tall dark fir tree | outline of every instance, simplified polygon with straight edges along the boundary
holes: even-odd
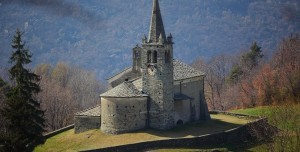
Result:
[[[249,52],[248,52],[244,55],[242,57],[242,61],[245,66],[250,70],[251,70],[258,65],[260,59],[264,56],[263,54],[260,45],[259,47],[255,41],[250,48]]]
[[[9,71],[10,77],[13,83],[10,90],[6,96],[7,98],[1,111],[2,116],[5,118],[8,124],[8,128],[7,133],[5,139],[5,149],[8,151],[32,151],[35,145],[40,143],[42,140],[42,134],[44,131],[44,117],[43,119],[44,112],[41,110],[39,101],[37,101],[36,96],[41,90],[38,83],[40,79],[38,75],[35,74],[25,67],[27,64],[31,63],[31,58],[32,56],[29,50],[25,48],[25,43],[21,40],[22,34],[18,29],[12,41],[12,48],[14,49],[10,58],[10,62],[13,64]]]

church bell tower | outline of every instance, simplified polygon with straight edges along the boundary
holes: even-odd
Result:
[[[143,92],[149,95],[148,108],[148,126],[152,128],[161,129],[169,129],[174,127],[174,102],[173,95],[174,97],[173,86],[173,47],[172,36],[171,34],[166,38],[163,22],[161,14],[158,0],[153,0],[153,7],[149,34],[147,39],[146,35],[142,40],[142,46],[134,48],[134,53],[139,52],[140,56],[140,67],[137,67],[141,70],[142,80],[143,84],[142,85]]]

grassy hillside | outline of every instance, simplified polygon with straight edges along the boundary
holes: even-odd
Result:
[[[267,117],[270,123],[275,126],[281,128],[279,129],[284,129],[293,130],[299,126],[300,126],[300,119],[298,119],[300,115],[300,104],[291,104],[291,105],[271,106],[260,107],[252,108],[245,109],[233,110],[230,112],[236,113],[249,115],[256,116],[260,116]]]
[[[231,112],[241,114],[249,115],[254,116],[264,116],[269,115],[272,109],[272,107],[266,106],[264,107],[259,107],[244,109],[233,110],[229,112]]]
[[[90,149],[134,143],[144,141],[159,140],[173,138],[187,138],[226,130],[240,126],[250,121],[251,120],[242,119],[232,116],[217,114],[219,115],[211,115],[212,120],[207,122],[200,122],[178,127],[168,131],[150,130],[143,130],[132,133],[117,135],[105,135],[98,130],[94,130],[75,135],[73,129],[48,139],[44,145],[38,146],[35,150],[36,152],[49,151],[76,151],[84,149]],[[280,135],[274,137],[272,142],[264,142],[252,145],[251,144],[243,145],[221,145],[223,146],[217,145],[214,147],[205,147],[209,149],[165,149],[157,150],[155,151],[171,152],[180,151],[184,152],[189,151],[189,152],[196,151],[211,151],[218,147],[220,151],[279,151],[285,150],[292,151],[299,151],[300,119],[300,105],[286,105],[284,106],[260,107],[247,109],[233,110],[232,112],[256,116],[263,116],[268,117],[269,122],[273,125],[281,129]]]
[[[70,130],[48,139],[44,145],[38,146],[35,150],[36,152],[53,151],[76,151],[84,149],[92,149],[106,147],[121,145],[132,143],[136,143],[144,141],[149,141],[166,139],[175,138],[185,138],[197,136],[224,131],[243,125],[250,121],[250,120],[243,119],[232,116],[219,114],[217,115],[211,115],[212,119],[211,121],[193,123],[177,127],[171,130],[166,131],[152,130],[143,130],[132,133],[123,134],[119,135],[107,135],[98,130],[93,130],[86,132],[78,134],[74,134],[74,129]]]
[[[244,109],[232,110],[230,112],[255,116],[259,116],[268,117],[268,122],[282,130],[278,135],[273,138],[273,141],[269,142],[261,142],[251,144],[243,145],[222,145],[224,148],[213,149],[221,145],[217,145],[214,147],[208,147],[208,149],[162,149],[154,151],[156,152],[178,152],[176,151],[185,152],[210,152],[216,150],[224,152],[233,151],[251,151],[255,152],[257,151],[261,152],[276,151],[274,152],[281,151],[300,151],[300,127],[299,129],[300,123],[300,104],[296,105],[290,104],[292,105],[274,106],[269,106],[259,107]]]
[[[280,130],[279,134],[272,139],[274,141],[265,143],[259,146],[254,147],[249,150],[254,151],[300,151],[300,127],[299,129],[300,123],[300,104],[285,104],[287,105],[276,106],[264,107],[260,107],[247,109],[233,110],[232,112],[257,116],[262,116],[267,117],[270,124],[280,129]]]

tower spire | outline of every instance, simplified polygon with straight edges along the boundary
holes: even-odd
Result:
[[[152,16],[150,25],[150,29],[148,39],[149,37],[148,42],[151,43],[157,43],[159,40],[160,35],[161,35],[164,42],[166,41],[166,37],[164,27],[162,18],[161,14],[158,0],[153,0],[153,5]]]

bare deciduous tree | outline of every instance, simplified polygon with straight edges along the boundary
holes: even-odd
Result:
[[[39,94],[38,98],[42,101],[42,105],[46,112],[45,115],[47,122],[48,129],[49,131],[58,129],[67,125],[73,123],[74,112],[76,112],[99,104],[99,94],[105,90],[104,85],[101,85],[97,79],[95,73],[81,69],[77,67],[71,66],[65,63],[60,62],[56,66],[52,68],[50,64],[42,64],[36,67],[35,72],[42,77],[41,82],[41,87],[43,91]]]
[[[49,79],[47,78],[43,78],[40,85],[43,90],[38,96],[38,98],[42,101],[42,108],[45,109],[45,116],[47,129],[48,131],[52,131],[63,127],[69,125],[73,123],[74,113],[78,110],[78,106],[74,99],[74,98],[69,90],[61,86],[54,80]]]
[[[204,60],[200,59],[196,60],[193,64],[192,66],[206,73],[205,84],[205,88],[206,98],[209,104],[210,104],[209,107],[213,110],[219,109],[221,110],[225,110],[225,102],[224,102],[222,93],[226,87],[226,78],[228,74],[230,71],[232,64],[229,56],[223,55],[219,55],[214,57],[206,63]]]

